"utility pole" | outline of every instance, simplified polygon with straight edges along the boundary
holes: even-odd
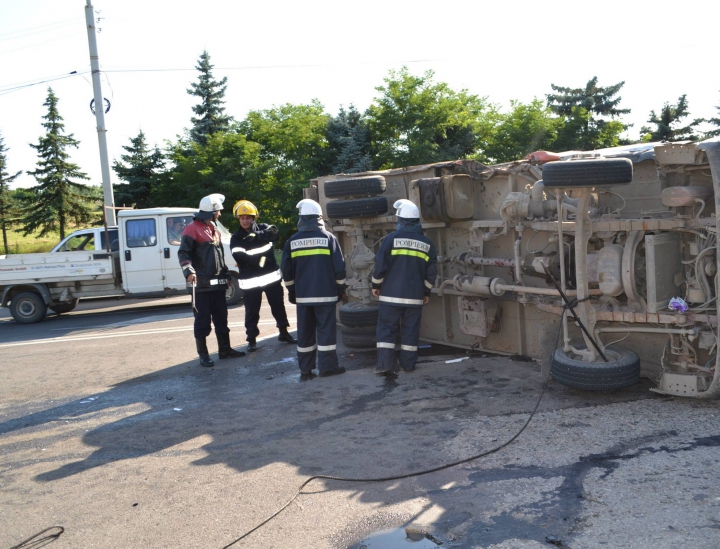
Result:
[[[96,34],[94,11],[91,0],[86,0],[85,11],[88,35],[95,109],[100,155],[103,189],[105,218],[107,225],[116,225],[113,191],[110,179],[110,170],[107,149],[106,131],[104,116],[104,100],[101,88],[100,70]]]

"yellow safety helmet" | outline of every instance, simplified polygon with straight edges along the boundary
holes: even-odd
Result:
[[[233,216],[237,218],[238,217],[244,215],[250,215],[258,218],[258,210],[254,204],[247,200],[239,200],[233,207]]]

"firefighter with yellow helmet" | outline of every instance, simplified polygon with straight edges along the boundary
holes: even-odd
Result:
[[[276,226],[257,222],[258,211],[255,205],[247,200],[240,200],[233,206],[233,216],[238,219],[240,227],[232,236],[230,245],[233,256],[239,268],[239,286],[244,292],[243,298],[245,310],[245,327],[249,353],[257,350],[258,323],[263,291],[266,296],[280,333],[277,340],[295,345],[296,341],[288,332],[289,323],[284,304],[284,292],[281,282],[282,276],[274,255],[273,243],[279,239],[279,232]]]

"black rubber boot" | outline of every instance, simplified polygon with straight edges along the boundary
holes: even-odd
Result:
[[[196,338],[196,346],[198,354],[200,361],[200,365],[204,367],[214,367],[214,362],[210,359],[208,349],[207,350],[206,338]]]
[[[280,327],[279,330],[279,334],[278,341],[290,344],[297,344],[296,340],[293,336],[289,334],[287,327]]]
[[[257,346],[256,339],[252,338],[248,340],[247,351],[249,352],[253,352],[257,351]]]
[[[235,358],[245,356],[245,353],[241,351],[237,351],[231,347],[230,342],[229,333],[224,334],[216,334],[219,350],[219,359]]]
[[[341,366],[336,369],[331,370],[327,371],[322,371],[318,373],[319,378],[320,377],[327,377],[342,374],[346,372],[346,369]]]

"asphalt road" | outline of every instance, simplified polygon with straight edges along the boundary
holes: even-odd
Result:
[[[0,318],[0,549],[9,548],[48,526],[61,525],[66,530],[49,548],[222,548],[277,510],[310,475],[324,474],[348,477],[387,477],[432,468],[489,450],[510,440],[525,424],[541,393],[542,379],[538,364],[489,356],[447,363],[463,356],[462,351],[435,347],[424,350],[417,371],[394,380],[373,376],[374,352],[339,349],[346,375],[300,382],[293,347],[277,342],[274,322],[267,307],[262,308],[260,351],[244,358],[219,361],[210,369],[197,366],[188,298],[153,301],[99,300],[82,302],[76,311],[29,326],[17,325],[2,308]],[[558,546],[576,548],[720,548],[720,403],[665,397],[649,392],[649,381],[617,393],[591,394],[570,390],[551,381],[529,426],[512,444],[486,457],[450,469],[398,481],[374,483],[315,481],[277,518],[236,544],[237,548],[346,548],[429,547],[520,549]],[[237,348],[244,344],[243,307],[230,309],[231,340]],[[294,329],[294,307],[287,309]]]

